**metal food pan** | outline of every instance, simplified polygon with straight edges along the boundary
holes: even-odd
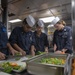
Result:
[[[29,55],[23,56],[10,56],[12,55],[8,56],[7,57],[5,60],[6,61],[17,61],[26,62],[33,59],[42,55],[44,54],[40,54],[40,55],[33,56]],[[15,60],[18,58],[19,58],[19,60]]]
[[[7,56],[9,57],[5,60],[0,61],[0,65],[1,64],[5,62],[17,62],[15,63],[20,64],[23,68],[24,69],[19,71],[17,70],[13,70],[16,72],[21,72],[25,69],[27,69],[27,64],[26,67],[24,67],[21,65],[25,65],[20,63],[22,63],[26,62],[35,58],[36,57],[38,57],[42,55],[43,54],[35,56],[32,57],[31,55],[24,56]],[[0,70],[3,71],[5,70],[0,66]],[[20,60],[14,60],[18,57],[20,58]]]
[[[2,60],[0,60],[0,62],[5,61],[10,61],[8,62],[13,61],[22,61],[20,62],[25,61],[27,61],[33,58],[31,55],[26,55],[28,56],[7,56],[6,59]]]
[[[26,61],[27,62],[28,62],[41,56],[45,55],[47,53],[44,53],[39,55],[33,56]],[[30,55],[26,56],[29,57],[29,56]]]
[[[68,61],[70,56],[64,54],[64,55],[59,54],[47,53],[49,54],[45,54],[35,58],[27,62],[27,69],[29,73],[36,75],[69,75],[67,74],[68,70],[67,72],[68,63],[70,61]],[[55,58],[61,58],[66,60],[66,63],[63,65],[58,65],[46,64],[42,64],[37,62],[43,58],[47,58],[45,57],[49,57],[52,58],[50,57]]]
[[[73,65],[75,58],[75,53],[73,53],[70,58],[69,67],[69,75],[72,75],[73,70],[74,68],[73,69]]]

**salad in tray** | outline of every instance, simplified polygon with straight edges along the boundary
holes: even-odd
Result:
[[[26,63],[24,62],[2,62],[4,63],[0,63],[0,68],[4,70],[3,71],[7,73],[11,73],[13,71],[17,72],[21,72],[26,69]]]

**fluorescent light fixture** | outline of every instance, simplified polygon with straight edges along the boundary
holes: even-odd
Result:
[[[49,28],[50,27],[54,27],[54,25],[53,24],[46,26]]]
[[[12,20],[9,21],[7,22],[14,23],[23,21],[19,19],[16,19]]]
[[[40,18],[40,20],[41,20],[45,23],[53,22],[52,21],[56,18],[54,16],[50,17]]]

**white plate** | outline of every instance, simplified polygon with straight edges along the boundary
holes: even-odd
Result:
[[[14,61],[6,61],[6,62],[15,63],[19,66],[20,66],[22,67],[18,70],[14,70],[13,68],[13,71],[17,72],[21,72],[26,69],[26,62]],[[1,62],[1,64],[4,63],[4,62]],[[0,68],[3,69],[1,66]]]

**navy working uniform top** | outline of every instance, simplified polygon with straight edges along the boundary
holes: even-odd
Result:
[[[30,52],[31,45],[35,44],[34,43],[33,37],[33,33],[31,31],[27,32],[24,32],[23,27],[16,27],[12,32],[10,36],[9,40],[12,45],[15,44],[16,44],[21,48],[26,51],[26,54],[29,54]]]
[[[41,33],[41,34],[42,35],[38,36],[36,31],[34,32],[35,44],[36,52],[40,51],[43,52],[45,51],[45,47],[48,47],[49,45],[48,41],[47,36],[45,33]]]
[[[67,49],[66,53],[72,53],[72,31],[71,27],[65,26],[64,29],[58,31],[57,29],[54,33],[53,43],[57,45],[57,49],[55,50],[58,50]]]
[[[7,55],[8,53],[9,55],[7,47],[8,40],[6,28],[3,24],[4,23],[0,22],[0,52],[1,52]]]

